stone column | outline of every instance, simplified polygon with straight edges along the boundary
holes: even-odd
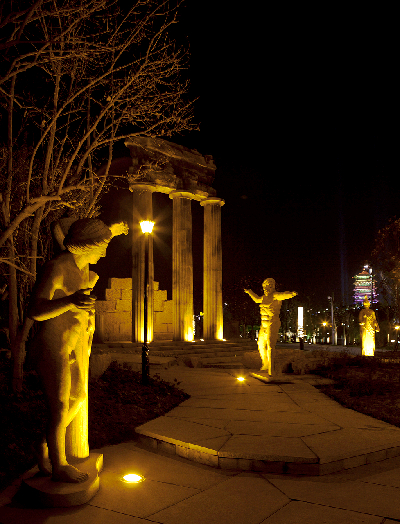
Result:
[[[133,184],[129,187],[133,194],[133,213],[132,236],[132,341],[139,342],[144,342],[144,307],[145,243],[146,239],[141,230],[139,223],[143,220],[153,220],[152,196],[153,188],[145,184]],[[153,341],[153,318],[154,290],[153,235],[149,234],[149,284],[148,307],[147,336],[147,342]]]
[[[193,320],[193,266],[192,243],[192,225],[191,204],[192,194],[184,191],[172,191],[169,196],[173,201],[173,237],[172,241],[173,271],[172,287],[173,297],[173,339],[179,341],[192,341],[194,337]]]
[[[204,208],[204,244],[203,267],[204,276],[203,281],[203,336],[205,340],[223,340],[223,315],[222,292],[222,258],[221,235],[221,207],[225,202],[221,199],[216,197],[212,197],[199,202]]]

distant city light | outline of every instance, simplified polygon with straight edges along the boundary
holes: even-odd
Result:
[[[367,264],[363,266],[363,270],[355,276],[353,277],[354,281],[354,290],[353,299],[355,304],[362,305],[364,301],[366,294],[371,304],[378,302],[376,288],[376,283],[372,273],[373,273],[372,267]]]

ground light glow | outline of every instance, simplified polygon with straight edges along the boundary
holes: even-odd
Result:
[[[139,483],[143,481],[144,479],[145,478],[137,474],[128,474],[123,477],[123,481],[127,483]]]
[[[237,380],[240,382],[244,382],[245,380],[245,378],[241,376],[237,377]]]

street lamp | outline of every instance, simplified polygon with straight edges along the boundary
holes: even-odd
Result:
[[[334,294],[332,294],[332,297],[330,296],[327,297],[331,304],[331,312],[332,332],[332,340],[331,344],[334,345],[338,344],[337,343],[336,336],[336,330],[334,314],[334,308],[333,304],[334,300]]]
[[[140,225],[142,232],[145,236],[145,240],[144,281],[144,322],[143,320],[144,327],[142,351],[142,384],[147,385],[149,377],[149,349],[147,343],[148,306],[149,286],[149,236],[153,231],[154,221],[141,221]]]
[[[300,306],[298,308],[298,335],[300,343],[300,350],[304,350],[304,337],[303,314],[304,308]]]

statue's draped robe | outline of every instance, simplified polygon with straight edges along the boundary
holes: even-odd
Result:
[[[33,344],[34,360],[40,376],[54,367],[56,358],[61,363],[68,359],[71,373],[71,397],[74,397],[74,385],[79,384],[85,388],[86,398],[77,414],[67,428],[66,439],[66,451],[67,457],[76,458],[85,458],[89,456],[88,435],[88,386],[89,358],[94,328],[94,313],[75,309],[75,311],[67,311],[58,316],[39,323],[39,329]],[[52,279],[59,283],[52,299],[56,299],[72,294],[81,289],[93,288],[99,277],[95,273],[89,270],[89,264],[80,271],[68,253],[64,252],[47,264],[43,280]]]
[[[359,315],[359,319],[360,325],[362,348],[362,355],[367,356],[374,356],[375,346],[375,331],[379,329],[375,314],[371,309],[362,309]]]

